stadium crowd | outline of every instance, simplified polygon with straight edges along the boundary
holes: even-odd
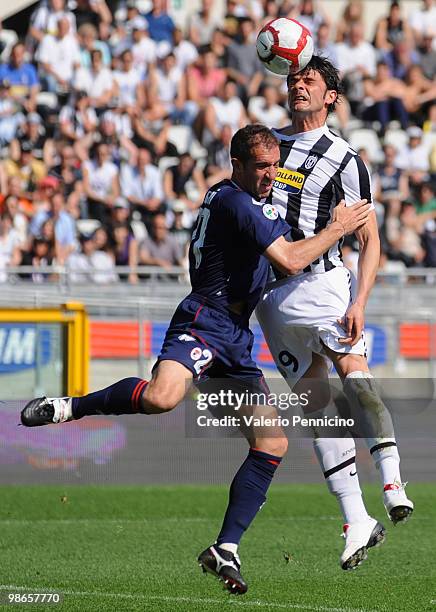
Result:
[[[333,23],[322,0],[227,0],[221,18],[212,0],[202,0],[200,10],[192,12],[182,30],[167,13],[165,0],[132,0],[108,6],[104,0],[42,0],[33,13],[24,40],[10,30],[0,30],[0,282],[8,280],[8,266],[58,264],[67,266],[73,279],[105,283],[119,280],[114,266],[154,265],[167,269],[186,262],[187,243],[204,193],[210,185],[230,175],[229,143],[234,131],[252,121],[279,128],[289,121],[286,109],[286,83],[265,70],[256,56],[255,34],[268,21],[279,16],[295,17],[312,31],[317,52],[329,58],[341,72],[345,93],[339,108],[329,121],[359,152],[370,168],[383,248],[382,269],[391,270],[419,266],[436,267],[436,1],[423,0],[421,7],[406,16],[400,2],[393,2],[370,36],[365,37],[364,1],[350,0],[339,23]],[[351,267],[355,262],[357,245],[350,239],[344,247],[344,256]],[[136,284],[139,276],[132,272],[123,279]],[[45,282],[47,275],[33,274],[34,282]]]

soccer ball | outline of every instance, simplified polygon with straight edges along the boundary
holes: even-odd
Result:
[[[303,25],[297,21],[289,18],[279,18],[271,21],[264,26],[258,35],[256,43],[257,54],[268,70],[276,74],[285,75],[298,72],[304,69],[312,57],[313,53],[313,40],[309,30]]]

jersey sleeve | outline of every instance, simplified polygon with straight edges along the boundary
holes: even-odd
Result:
[[[365,199],[371,204],[371,209],[375,209],[372,202],[371,185],[371,179],[367,167],[358,155],[353,155],[341,174],[341,179],[345,202],[349,205],[356,203],[358,200]]]
[[[290,231],[290,226],[280,216],[276,207],[271,204],[259,202],[246,193],[240,193],[234,199],[231,209],[237,225],[238,231],[247,239],[254,242],[259,253],[263,253],[276,239]]]

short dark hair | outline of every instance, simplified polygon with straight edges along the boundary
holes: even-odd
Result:
[[[230,156],[244,162],[249,160],[253,148],[258,145],[263,145],[267,147],[279,146],[279,140],[270,129],[263,125],[259,124],[252,124],[240,129],[233,136],[230,147]]]
[[[327,59],[321,56],[313,55],[310,61],[304,69],[297,74],[305,74],[312,70],[318,72],[322,77],[328,90],[336,91],[338,95],[336,101],[328,106],[328,114],[335,110],[339,98],[344,92],[339,72],[335,66]],[[289,73],[287,80],[288,88],[290,84],[290,81],[294,75]]]

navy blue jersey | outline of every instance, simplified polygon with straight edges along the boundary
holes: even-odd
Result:
[[[267,280],[269,263],[263,253],[276,239],[290,231],[289,225],[281,218],[274,206],[257,200],[239,188],[233,181],[225,180],[212,187],[207,193],[200,209],[189,252],[190,270],[190,278],[193,292],[205,298],[209,303],[227,307],[232,303],[245,302],[247,306],[246,315],[250,315],[260,298]]]

